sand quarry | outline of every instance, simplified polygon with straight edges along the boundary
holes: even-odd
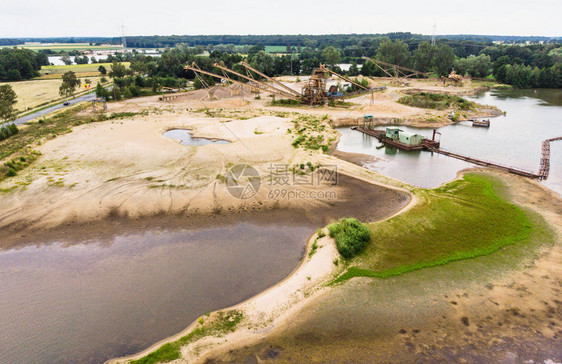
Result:
[[[223,181],[229,168],[238,164],[252,164],[264,177],[272,164],[293,164],[307,163],[338,166],[339,172],[381,188],[391,188],[407,194],[411,187],[328,154],[293,148],[291,135],[286,132],[294,125],[290,121],[298,114],[327,115],[331,125],[355,125],[369,112],[382,123],[391,120],[412,125],[436,126],[447,123],[446,112],[429,111],[396,104],[404,89],[390,87],[386,92],[347,100],[355,105],[345,108],[268,106],[270,100],[264,93],[259,100],[250,92],[230,89],[217,89],[214,99],[204,90],[183,94],[169,103],[150,97],[107,104],[109,113],[139,113],[132,116],[74,127],[71,133],[59,136],[35,148],[43,154],[40,159],[18,176],[0,183],[1,188],[6,189],[25,181],[23,186],[1,196],[0,227],[3,232],[2,249],[26,243],[26,238],[70,225],[84,227],[106,218],[138,219],[146,216],[174,214],[197,216],[268,208],[319,207],[326,202],[315,200],[273,200],[268,197],[268,188],[262,188],[254,199],[242,200],[230,196]],[[276,357],[277,338],[287,332],[290,337],[310,337],[315,344],[303,351],[295,345],[294,358],[305,360],[348,360],[362,350],[372,352],[386,348],[380,353],[403,352],[397,359],[409,360],[433,345],[456,347],[467,343],[476,345],[490,335],[503,335],[505,343],[519,336],[521,325],[541,332],[547,342],[560,336],[560,295],[560,245],[543,252],[538,263],[525,271],[515,271],[506,276],[492,275],[485,283],[477,282],[474,291],[478,293],[465,298],[457,286],[435,286],[424,298],[438,303],[418,308],[417,315],[427,320],[411,321],[411,307],[399,306],[389,312],[367,312],[395,316],[400,330],[389,323],[390,336],[383,341],[379,335],[368,343],[359,340],[338,355],[331,342],[315,339],[314,329],[299,331],[297,327],[322,329],[311,319],[339,313],[328,309],[330,301],[350,290],[356,293],[373,285],[369,279],[358,279],[349,284],[332,289],[323,285],[341,269],[332,263],[338,254],[332,241],[327,237],[320,239],[320,250],[310,259],[305,259],[290,277],[269,290],[237,306],[248,320],[242,329],[221,338],[207,338],[183,348],[181,362],[203,362],[208,359],[258,361]],[[516,202],[542,215],[553,227],[558,237],[562,234],[562,208],[556,195],[536,183],[520,178],[497,173],[507,184]],[[464,331],[446,329],[463,317],[485,318],[504,312],[519,300],[518,308],[539,319],[526,320],[499,334],[490,325],[487,336],[473,325]],[[185,146],[161,135],[169,129],[190,129],[193,136],[228,140],[230,144],[211,144],[199,147]],[[462,94],[474,89],[446,87],[426,81],[412,81],[410,88]],[[322,350],[327,347],[328,357],[303,355],[306,350]],[[524,296],[517,297],[518,290],[511,282],[526,286]],[[173,340],[195,328],[196,322],[183,332],[165,341]],[[140,357],[160,346],[162,342],[134,357]],[[502,289],[482,289],[486,283]],[[402,209],[406,209],[417,203],[414,198]],[[415,351],[403,351],[405,341],[411,348]],[[350,320],[365,320],[365,316],[354,316]],[[369,355],[358,360],[370,361],[375,358]],[[493,303],[480,310],[483,301]],[[436,315],[444,316],[437,327]],[[419,335],[420,327],[429,330]],[[441,359],[436,354],[426,359]],[[428,116],[438,120],[427,123]],[[455,304],[447,303],[457,296]]]
[[[374,113],[381,123],[391,120],[398,120],[415,125],[428,123],[416,119],[416,115],[424,118],[429,111],[402,105],[395,102],[402,94],[393,89],[373,95],[373,105],[369,95],[348,100],[353,106],[344,108],[322,107],[268,107],[271,99],[263,93],[259,100],[250,91],[232,87],[220,87],[215,92],[216,100],[210,99],[206,89],[183,94],[169,102],[161,102],[157,96],[108,104],[108,113],[139,113],[130,117],[75,127],[72,133],[58,137],[36,148],[44,156],[23,174],[0,183],[0,187],[7,190],[21,182],[25,187],[1,197],[4,209],[0,212],[0,228],[9,227],[14,231],[24,227],[52,227],[62,224],[84,222],[102,218],[111,214],[135,218],[156,213],[207,213],[217,208],[227,210],[251,208],[252,205],[269,203],[264,189],[254,202],[240,201],[229,195],[221,180],[231,166],[243,163],[251,164],[259,169],[261,175],[267,175],[271,164],[317,163],[323,155],[293,148],[287,130],[292,127],[291,121],[297,113],[329,117],[329,121],[333,126],[358,124],[366,113]],[[169,129],[190,129],[194,136],[224,139],[233,143],[225,145],[208,145],[200,147],[187,147],[161,135]],[[446,123],[446,111],[430,111],[444,118],[436,124]],[[421,80],[416,88],[424,87]],[[82,114],[92,113],[87,108]],[[452,87],[443,87],[451,92]]]

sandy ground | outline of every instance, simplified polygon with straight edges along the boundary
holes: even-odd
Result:
[[[328,114],[331,118],[334,126],[357,125],[362,121],[364,115],[373,115],[375,120],[376,124],[399,124],[424,127],[437,127],[452,123],[448,116],[453,110],[435,110],[416,108],[396,103],[399,98],[409,93],[422,91],[444,93],[455,95],[472,95],[488,88],[469,81],[462,87],[442,85],[441,81],[417,79],[409,80],[406,86],[393,86],[390,79],[378,78],[374,81],[368,78],[372,87],[387,86],[387,90],[359,96],[345,100],[353,105],[344,107],[319,107],[297,106],[290,107],[268,106],[272,99],[265,93],[261,93],[261,100],[256,100],[255,95],[246,88],[241,94],[237,87],[225,88],[213,88],[214,92],[210,95],[206,90],[199,90],[183,94],[171,103],[186,103],[196,108],[227,108],[238,107],[242,110],[265,108],[282,112],[296,112],[317,115],[324,115]],[[459,120],[496,116],[502,113],[493,107],[482,106],[476,111],[463,113],[466,117],[461,116]],[[283,84],[299,92],[306,83],[307,77],[303,76],[298,83],[295,77],[284,77],[280,78]],[[338,81],[334,78],[329,81],[335,84]]]
[[[302,262],[289,277],[269,289],[250,299],[237,305],[223,310],[235,309],[244,313],[244,320],[237,331],[222,337],[207,337],[182,348],[182,359],[176,362],[202,362],[206,356],[218,350],[228,350],[259,341],[278,328],[288,325],[309,302],[330,289],[324,285],[341,272],[342,266],[333,262],[340,259],[333,240],[328,235],[317,239],[316,233],[307,242],[307,252]],[[373,188],[379,187],[387,187],[383,180],[376,181],[377,175],[369,173],[357,173],[362,171],[352,164],[338,160],[330,156],[324,156],[323,162],[337,163],[345,175],[349,175],[355,180],[371,183]],[[200,325],[197,321],[183,331],[158,343],[138,354],[124,358],[117,358],[107,363],[122,363],[140,358],[155,350],[166,343],[174,341],[187,334]],[[406,204],[402,204],[402,208],[384,217],[387,219],[412,207],[417,203],[417,199],[412,199]],[[318,245],[318,250],[313,254],[309,256],[314,240]],[[364,213],[380,204],[372,203],[369,208],[364,208]],[[397,187],[393,187],[398,190],[407,191]],[[375,201],[372,197],[368,201]],[[360,216],[366,221],[365,216]],[[347,182],[343,184],[348,186]]]
[[[557,237],[555,245],[543,247],[521,261],[510,261],[508,252],[420,271],[384,280],[357,278],[329,290],[324,290],[299,305],[292,318],[277,325],[267,336],[243,345],[224,345],[215,351],[199,357],[197,362],[349,362],[350,358],[355,362],[466,362],[536,363],[551,360],[558,363],[562,358],[562,348],[560,341],[562,320],[560,295],[562,283],[561,249],[562,223],[562,203],[553,193],[535,182],[512,176],[497,174],[507,186],[508,192],[515,203],[539,213],[552,227]]]
[[[178,100],[171,103],[162,103],[156,96],[109,104],[109,112],[141,112],[141,114],[119,119],[75,127],[71,133],[59,136],[36,147],[42,154],[41,158],[23,172],[0,183],[1,194],[0,230],[6,233],[1,240],[0,249],[12,246],[25,235],[62,225],[76,225],[118,216],[132,219],[159,214],[206,215],[220,211],[229,212],[271,207],[320,207],[324,202],[313,199],[299,200],[275,200],[268,197],[269,188],[261,188],[255,199],[239,200],[228,193],[224,180],[229,167],[239,164],[249,164],[257,169],[266,183],[273,164],[288,165],[307,163],[333,165],[339,163],[337,159],[324,160],[324,155],[291,147],[292,137],[286,131],[293,126],[290,121],[294,114],[293,109],[258,108],[261,99],[256,104],[236,97],[218,101]],[[233,142],[229,144],[213,144],[197,147],[180,145],[178,141],[167,138],[161,134],[173,128],[190,129],[194,136],[224,139]],[[294,188],[307,193],[319,187],[302,185]],[[317,108],[308,108],[303,110],[318,113],[327,111]],[[381,176],[390,185],[401,185]]]
[[[237,331],[222,337],[208,337],[182,348],[182,358],[176,363],[263,362],[349,362],[350,358],[355,362],[387,361],[391,362],[438,361],[471,362],[491,359],[495,362],[522,362],[526,360],[560,360],[562,349],[557,343],[562,331],[560,291],[562,280],[560,237],[562,233],[562,203],[545,203],[556,195],[536,182],[498,172],[494,173],[507,185],[507,192],[514,202],[543,216],[553,228],[558,242],[552,247],[543,247],[528,261],[498,264],[493,256],[455,263],[384,280],[358,278],[336,287],[324,286],[342,269],[332,263],[338,256],[330,237],[318,239],[319,251],[310,258],[306,258],[290,277],[254,298],[230,308],[243,311],[245,319]],[[120,362],[141,357],[165,343],[179,338],[198,326],[195,322],[183,332],[158,344],[135,356],[111,361]],[[361,175],[363,169],[355,165],[342,163],[347,173],[369,180],[369,173]],[[307,244],[310,251],[314,235]],[[404,210],[417,202],[413,200]]]
[[[252,201],[236,199],[229,194],[222,180],[231,166],[243,163],[252,164],[262,175],[267,175],[272,163],[289,164],[310,162],[337,166],[338,172],[379,185],[407,191],[409,186],[335,157],[292,148],[288,130],[293,113],[328,115],[334,124],[360,121],[367,107],[371,107],[369,97],[352,101],[358,105],[346,108],[292,107],[269,107],[266,95],[257,100],[245,93],[213,101],[205,93],[184,95],[166,104],[153,97],[108,104],[110,112],[145,112],[131,117],[74,127],[73,132],[47,142],[36,148],[44,154],[34,165],[16,177],[0,182],[0,189],[11,191],[0,196],[0,231],[3,235],[1,248],[10,247],[27,234],[47,232],[54,227],[74,226],[106,218],[136,219],[147,216],[174,214],[199,215],[267,208],[287,208],[292,207],[321,208],[325,202],[312,199],[287,201],[272,200],[266,196],[270,189],[262,189]],[[304,261],[291,277],[241,306],[252,326],[227,337],[228,344],[247,345],[271,333],[270,338],[288,328],[294,317],[308,309],[330,305],[310,305],[339,290],[318,289],[338,268],[333,262],[336,254],[331,243],[324,237],[317,253]],[[530,191],[525,197],[536,201],[515,201],[543,214],[560,235],[560,207],[551,203],[553,196],[530,182],[512,177],[504,177],[513,184],[514,197],[524,187]],[[397,116],[404,121],[419,110],[398,105],[393,101],[399,96],[398,91],[390,89],[384,93],[375,95],[381,109],[372,113],[383,118]],[[230,140],[231,144],[211,144],[200,147],[184,146],[161,135],[172,128],[191,129],[196,136]],[[196,352],[198,361],[217,351],[218,341],[212,339],[183,349],[184,358],[191,359]],[[338,289],[371,284],[363,279]],[[555,285],[560,281],[559,271],[553,271]],[[299,186],[301,190],[309,191],[314,188]],[[432,317],[427,311],[422,317]]]
[[[358,105],[350,108],[345,112],[330,112],[335,126],[356,125],[361,122],[364,115],[373,115],[375,120],[376,124],[399,124],[423,127],[437,127],[452,123],[447,116],[453,109],[440,111],[410,107],[396,102],[399,98],[405,95],[418,92],[432,92],[463,96],[464,95],[472,95],[486,90],[490,87],[480,82],[473,82],[467,78],[463,86],[444,85],[441,81],[433,79],[408,79],[404,85],[400,86],[393,85],[391,78],[372,78],[366,77],[372,87],[387,86],[386,91],[356,97],[344,100]],[[502,114],[496,108],[483,106],[474,112],[466,112],[464,118],[461,114],[459,121],[474,118],[492,117]],[[308,77],[301,77],[299,82],[295,82],[296,77],[289,76],[279,78],[284,84],[298,91],[306,84]],[[332,78],[331,82],[336,84],[338,79]],[[359,80],[364,79],[360,75]]]

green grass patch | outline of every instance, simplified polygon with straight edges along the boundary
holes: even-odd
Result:
[[[522,209],[498,197],[501,187],[496,180],[491,177],[479,174],[466,174],[462,180],[454,181],[439,189],[418,191],[418,197],[424,201],[405,213],[383,222],[368,224],[373,237],[373,243],[367,246],[343,275],[337,278],[335,283],[357,276],[384,278],[398,275],[415,270],[442,265],[454,261],[488,255],[504,247],[526,241],[533,230],[533,226]]]
[[[308,255],[310,259],[314,254],[315,254],[318,249],[317,239],[316,237],[311,247],[311,249]]]
[[[294,138],[291,144],[296,148],[301,148],[311,150],[317,150],[321,149],[324,153],[327,152],[331,144],[336,138],[336,132],[330,126],[328,116],[320,117],[312,115],[301,115],[292,121],[293,123],[293,129],[289,129],[288,133],[292,134]]]
[[[220,336],[234,331],[243,318],[242,312],[234,310],[226,312],[219,312],[217,318],[211,321],[206,322],[203,320],[198,321],[200,325],[188,334],[173,342],[165,344],[155,351],[140,359],[131,361],[130,364],[149,364],[167,362],[181,358],[181,347],[207,336]]]
[[[275,99],[271,101],[269,105],[272,106],[300,106],[303,104],[300,102],[295,100],[289,99]]]
[[[461,110],[470,110],[475,108],[475,103],[469,101],[459,96],[452,95],[448,95],[424,92],[422,92],[415,94],[401,97],[398,102],[405,105],[414,107],[440,110],[444,110],[450,108],[457,108]]]
[[[33,150],[29,148],[25,148],[25,149],[19,152],[17,156],[7,161],[0,165],[0,181],[1,181],[7,178],[16,176],[18,172],[22,170],[31,164],[38,159],[41,154],[39,151]]]
[[[286,46],[278,46],[266,45],[265,48],[265,52],[270,53],[284,53],[287,51]]]

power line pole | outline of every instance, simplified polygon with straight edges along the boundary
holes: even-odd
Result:
[[[432,32],[432,36],[431,43],[433,45],[435,45],[436,41],[436,36],[437,26],[435,21],[434,23]]]
[[[122,45],[125,51],[126,51],[126,46],[127,48],[126,42],[125,29],[124,24],[122,18],[121,20],[121,27],[122,41]]]

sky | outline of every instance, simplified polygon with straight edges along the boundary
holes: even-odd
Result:
[[[410,32],[431,35],[436,23],[436,34],[469,34],[562,36],[562,0],[451,0],[447,1],[429,0],[404,0],[398,1],[364,0],[324,0],[320,1],[294,0],[259,1],[255,0],[159,0],[138,0],[134,1],[110,0],[81,1],[55,0],[0,0],[0,38],[30,37],[105,36],[122,36],[121,21],[127,35],[267,34],[317,34]]]

